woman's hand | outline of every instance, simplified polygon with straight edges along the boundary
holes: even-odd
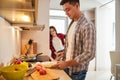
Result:
[[[56,56],[56,60],[57,60],[61,59],[64,55],[64,53],[62,52],[55,52]]]

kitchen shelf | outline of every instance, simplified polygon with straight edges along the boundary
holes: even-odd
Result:
[[[37,11],[34,9],[19,9],[15,8],[11,9],[12,8],[3,8],[5,9],[1,8],[0,9],[2,10],[6,10],[19,11],[24,11],[33,12]]]
[[[14,24],[36,24],[37,20],[38,5],[38,0],[1,0],[0,3],[0,16],[1,16],[6,19],[9,23]]]

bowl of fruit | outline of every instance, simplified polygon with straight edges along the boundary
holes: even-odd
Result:
[[[23,78],[27,70],[27,67],[25,65],[15,64],[16,65],[12,65],[1,68],[0,71],[3,76],[6,80],[23,80]]]

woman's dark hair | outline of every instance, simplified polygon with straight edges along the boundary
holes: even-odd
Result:
[[[33,40],[31,38],[28,42],[29,45],[30,43],[30,46],[33,42]]]
[[[79,3],[79,0],[61,0],[60,5],[63,5],[68,2],[73,5],[76,3],[80,4]]]
[[[54,26],[50,26],[50,29],[54,29],[57,35],[57,31],[55,27]],[[51,34],[50,35],[51,37]]]

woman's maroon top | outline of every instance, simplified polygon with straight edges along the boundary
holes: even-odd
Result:
[[[50,36],[50,45],[51,55],[54,60],[56,55],[54,54],[55,50],[52,43],[53,38],[54,37]],[[58,33],[57,35],[60,40],[61,40],[63,45],[65,44],[64,38],[65,40],[65,35],[61,33]]]

